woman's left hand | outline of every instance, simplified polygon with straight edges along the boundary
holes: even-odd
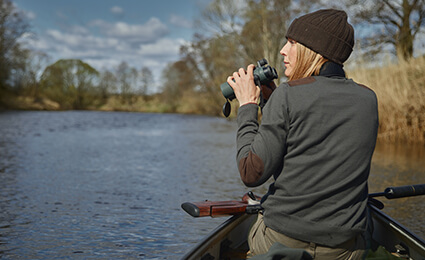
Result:
[[[233,77],[229,76],[227,79],[227,83],[234,89],[235,95],[239,102],[240,106],[250,103],[258,103],[258,99],[260,95],[261,89],[255,85],[253,71],[255,67],[252,63],[247,68],[246,72],[245,69],[241,68],[236,72],[233,73]]]

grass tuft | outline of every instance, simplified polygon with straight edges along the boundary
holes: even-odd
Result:
[[[355,69],[347,71],[348,76],[357,82],[365,85],[374,90],[378,98],[379,106],[380,124],[378,138],[380,141],[397,143],[425,143],[425,55],[407,62],[401,62],[397,64],[390,64],[377,68],[366,68],[366,66],[359,66]]]

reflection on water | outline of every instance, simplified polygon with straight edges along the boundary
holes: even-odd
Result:
[[[181,210],[180,204],[187,201],[239,199],[248,190],[240,180],[235,161],[235,139],[236,123],[225,119],[197,116],[144,114],[130,113],[69,111],[65,112],[0,112],[0,258],[11,259],[69,258],[150,259],[177,259],[225,218],[205,218],[193,219]],[[389,186],[424,183],[424,150],[408,147],[378,145],[374,157],[370,182],[370,192],[378,192]],[[424,237],[424,200],[419,197],[389,201],[384,199],[386,212]],[[260,196],[266,192],[267,184],[252,190]]]
[[[425,145],[406,145],[398,144],[398,145],[378,143],[374,153],[371,174],[369,180],[369,188],[370,192],[379,192],[384,191],[386,187],[395,186],[399,186],[417,184],[425,184]],[[381,200],[385,205],[384,212],[396,219],[415,233],[425,239],[425,203],[424,196],[418,196],[416,197],[402,198],[390,200],[383,198]]]
[[[396,144],[378,143],[376,147],[373,159],[375,163],[379,164],[381,166],[389,168],[396,168],[401,171],[414,170],[414,171],[418,170],[425,169],[425,145],[421,144],[411,145]],[[419,177],[421,177],[419,173]]]

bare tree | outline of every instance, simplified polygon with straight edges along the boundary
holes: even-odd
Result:
[[[164,100],[169,107],[170,112],[176,112],[182,94],[181,87],[178,82],[181,75],[181,73],[175,63],[171,63],[173,64],[168,64],[166,68],[162,72],[162,80],[163,78],[162,87],[162,93]]]
[[[285,37],[290,16],[291,0],[274,0],[270,1],[264,0],[256,1],[250,0],[244,15],[245,23],[241,35],[242,45],[252,63],[262,58],[266,58],[271,66],[275,67],[281,75],[283,70],[282,56],[280,55],[279,51],[285,42]]]
[[[39,51],[31,51],[26,61],[25,69],[21,77],[26,94],[32,97],[36,100],[40,97],[40,89],[39,79],[41,75],[42,71],[50,60],[50,57],[46,53]]]
[[[116,74],[117,79],[121,97],[123,103],[126,102],[131,102],[131,94],[132,78],[131,73],[132,73],[131,69],[127,63],[123,61],[119,65],[117,69]]]
[[[143,67],[141,70],[140,75],[141,80],[140,93],[145,98],[148,93],[149,86],[155,85],[154,84],[154,79],[152,71],[147,67]]]
[[[254,1],[215,0],[211,2],[209,6],[203,13],[202,18],[198,24],[205,31],[195,35],[191,45],[181,47],[182,61],[186,62],[191,72],[199,83],[200,89],[208,94],[210,106],[222,107],[223,99],[219,87],[232,72],[262,58],[268,59],[269,63],[282,72],[281,58],[279,51],[284,43],[287,24],[290,18],[289,14],[290,0],[278,0],[268,1],[264,0]]]
[[[105,103],[108,98],[110,93],[116,91],[117,89],[117,79],[115,75],[110,71],[106,70],[106,71],[101,72],[99,85],[99,89],[101,96],[102,99]]]
[[[364,32],[367,36],[362,37],[362,46],[369,48],[371,55],[381,51],[383,46],[388,45],[392,46],[395,53],[399,59],[409,60],[413,55],[414,51],[414,43],[415,39],[420,32],[424,25],[425,15],[425,0],[370,0],[366,1],[362,0],[351,0],[347,2],[347,8],[350,9],[355,18],[354,20],[357,25],[365,27]]]
[[[199,27],[200,32],[208,34],[211,36],[218,35],[229,34],[233,34],[239,32],[242,28],[243,22],[240,18],[246,5],[244,1],[224,0],[213,0],[202,12],[201,18],[195,24]]]

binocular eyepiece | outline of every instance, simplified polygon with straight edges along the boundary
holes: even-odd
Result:
[[[271,67],[268,63],[266,59],[262,59],[257,61],[257,65],[254,69],[253,73],[255,85],[259,87],[262,85],[267,85],[274,80],[278,78],[278,75],[275,68]],[[231,108],[229,101],[230,101],[236,98],[232,87],[226,82],[220,85],[221,91],[223,95],[226,99],[226,102],[223,107],[223,113],[227,118],[230,114]]]

